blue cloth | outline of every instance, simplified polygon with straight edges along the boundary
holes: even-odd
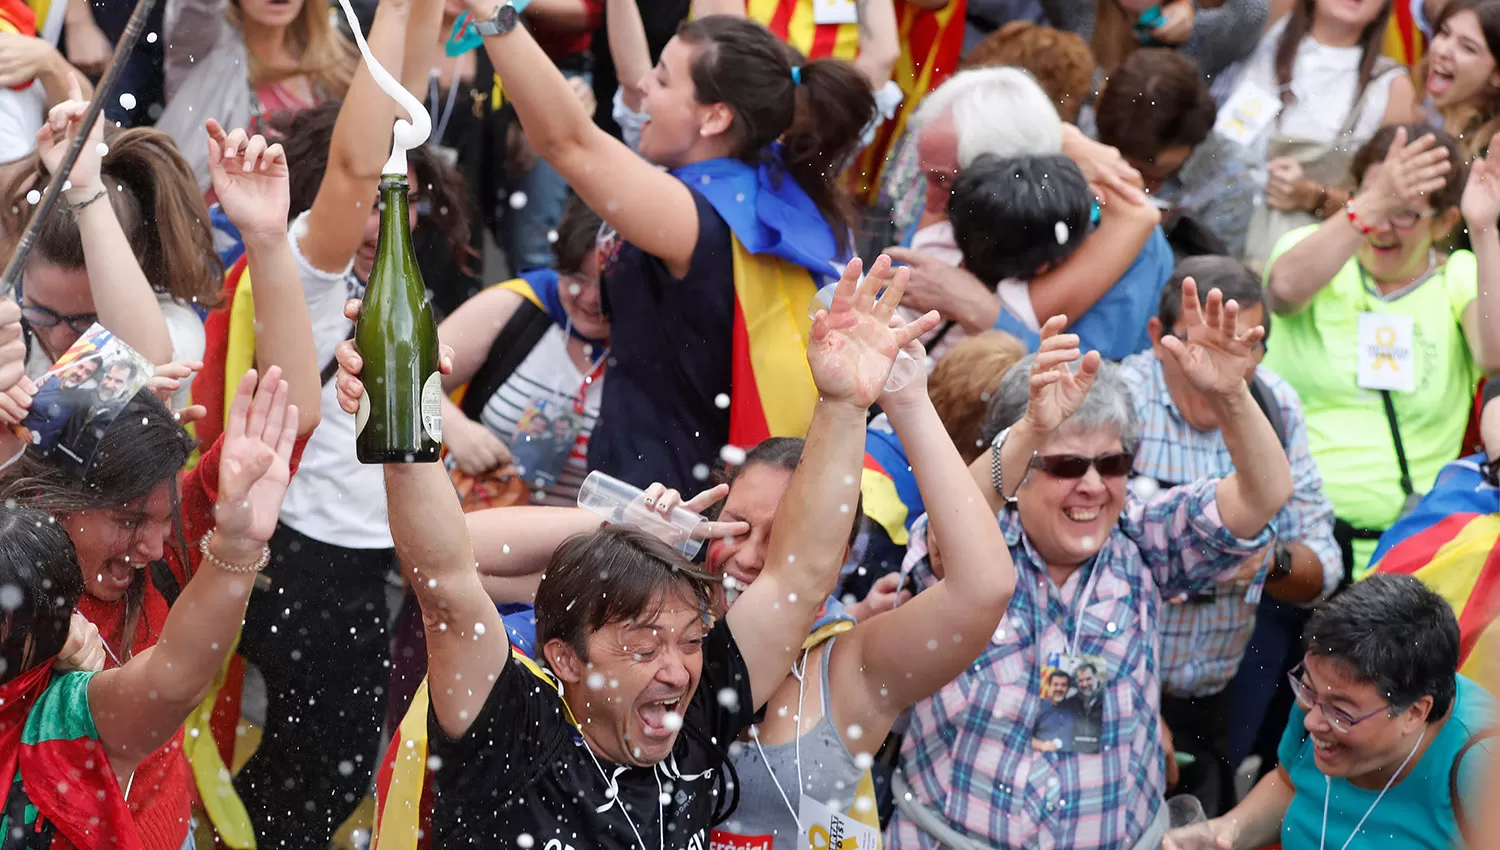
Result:
[[[820,286],[841,274],[849,258],[848,252],[840,251],[833,232],[812,200],[782,166],[781,145],[773,144],[768,159],[756,168],[738,159],[722,158],[689,164],[671,172],[692,188],[704,195],[748,252],[754,254],[768,253],[808,269]]]
[[[219,204],[216,203],[210,207],[210,223],[213,230],[215,248],[224,267],[228,269],[244,254],[245,249],[242,237],[238,229],[224,212]]]
[[[894,483],[898,496],[908,510],[905,526],[909,532],[918,517],[925,513],[924,503],[907,455],[899,439],[883,416],[879,416],[867,428],[866,453],[879,464]]]
[[[1411,512],[1397,521],[1381,536],[1370,562],[1373,566],[1393,547],[1415,534],[1427,529],[1448,516],[1467,513],[1488,514],[1500,513],[1500,490],[1489,484],[1480,471],[1479,465],[1486,459],[1482,452],[1449,463],[1439,473],[1432,488]]]
[[[1175,257],[1163,231],[1157,226],[1127,270],[1105,294],[1066,330],[1079,336],[1081,350],[1098,350],[1105,359],[1115,361],[1150,348],[1147,321],[1157,313],[1161,289],[1175,268]],[[1017,337],[1031,353],[1036,351],[1040,343],[1039,334],[1002,307],[993,327]]]
[[[1430,743],[1405,778],[1391,787],[1375,806],[1380,789],[1363,789],[1342,778],[1327,779],[1315,764],[1314,745],[1304,726],[1306,712],[1294,705],[1278,754],[1281,766],[1287,770],[1297,791],[1283,819],[1282,842],[1286,848],[1343,847],[1362,817],[1369,813],[1353,846],[1362,850],[1446,850],[1459,844],[1460,836],[1450,797],[1450,780],[1458,753],[1473,737],[1491,728],[1497,703],[1482,687],[1460,675],[1451,715],[1434,737],[1429,728]],[[1478,812],[1483,792],[1482,783],[1495,746],[1493,738],[1478,744],[1466,754],[1458,771],[1459,787],[1467,813]],[[1365,722],[1384,723],[1379,716]],[[1325,799],[1327,815],[1324,831]]]

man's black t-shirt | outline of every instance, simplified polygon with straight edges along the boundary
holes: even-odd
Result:
[[[684,714],[684,725],[670,758],[653,768],[624,767],[592,756],[564,712],[559,691],[512,656],[497,680],[482,711],[462,739],[450,740],[429,711],[429,740],[435,774],[432,820],[434,848],[530,848],[541,850],[707,850],[707,836],[723,794],[720,775],[729,745],[754,718],[747,668],[724,621],[712,628],[703,646],[703,669],[698,687]]]

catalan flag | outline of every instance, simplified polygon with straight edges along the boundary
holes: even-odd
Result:
[[[897,144],[905,134],[908,121],[927,93],[941,85],[957,69],[963,45],[967,0],[952,0],[940,9],[923,9],[912,3],[900,2],[896,3],[898,36],[902,52],[891,76],[903,92],[903,100],[895,116],[885,121],[878,130],[874,141],[862,151],[850,173],[854,194],[869,206],[877,201],[880,177]]]
[[[782,168],[779,143],[758,168],[736,159],[716,159],[687,165],[672,172],[708,200],[733,232],[733,267],[736,304],[733,328],[729,444],[747,449],[772,436],[804,436],[818,395],[805,357],[810,328],[809,308],[819,288],[836,280],[847,258],[839,249],[831,228],[808,196]]]
[[[857,23],[839,24],[817,24],[814,19],[814,0],[748,0],[746,7],[747,16],[761,23],[779,38],[791,45],[810,60],[829,58],[852,60],[857,56],[859,48],[859,28]]]
[[[37,35],[36,15],[31,6],[21,0],[0,0],[0,33],[13,33],[29,37]],[[18,91],[24,90],[32,85],[34,80],[28,79],[9,88]]]
[[[1500,490],[1488,483],[1479,466],[1485,457],[1481,453],[1452,462],[1443,469],[1433,487],[1413,512],[1402,518],[1383,535],[1372,558],[1372,571],[1413,575],[1451,602],[1458,618],[1461,634],[1461,673],[1477,681],[1490,681],[1486,671],[1500,660],[1500,630],[1493,625],[1500,610]]]
[[[1421,59],[1425,51],[1426,38],[1416,24],[1411,12],[1410,4],[1405,0],[1398,0],[1393,5],[1384,41],[1384,54],[1408,66],[1415,66]]]
[[[923,500],[904,449],[883,415],[876,418],[867,429],[866,448],[861,486],[863,512],[883,529],[893,544],[903,546],[908,543],[911,524],[925,512]]]

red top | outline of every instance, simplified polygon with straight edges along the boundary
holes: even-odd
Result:
[[[170,741],[140,761],[131,781],[128,804],[145,850],[180,850],[189,828],[194,785],[182,747],[184,731],[180,727]],[[187,552],[179,553],[174,541],[169,541],[165,561],[179,583],[185,586],[191,574],[196,572],[199,559],[198,540],[213,527],[213,507],[218,495],[220,455],[223,439],[221,435],[203,455],[199,464],[183,478],[181,490],[181,509]],[[167,601],[148,579],[131,652],[137,655],[158,642],[168,611]],[[95,624],[115,655],[122,655],[115,644],[125,610],[124,601],[104,602],[85,593],[77,609]],[[301,436],[294,445],[290,468],[294,475],[309,436]],[[186,570],[178,555],[187,554]]]
[[[580,0],[587,9],[587,26],[581,31],[563,31],[549,28],[544,24],[534,19],[528,23],[533,37],[555,63],[590,50],[594,30],[598,28],[603,19],[603,0]]]

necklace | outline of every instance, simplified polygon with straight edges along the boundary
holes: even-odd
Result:
[[[1375,800],[1357,823],[1346,842],[1341,846],[1340,850],[1347,850],[1349,845],[1359,833],[1365,822],[1400,776],[1416,753],[1425,738],[1427,730],[1424,728],[1416,743],[1396,771],[1388,781]],[[1331,796],[1331,778],[1325,775],[1325,798],[1319,848],[1323,850],[1326,834],[1329,803]]]

